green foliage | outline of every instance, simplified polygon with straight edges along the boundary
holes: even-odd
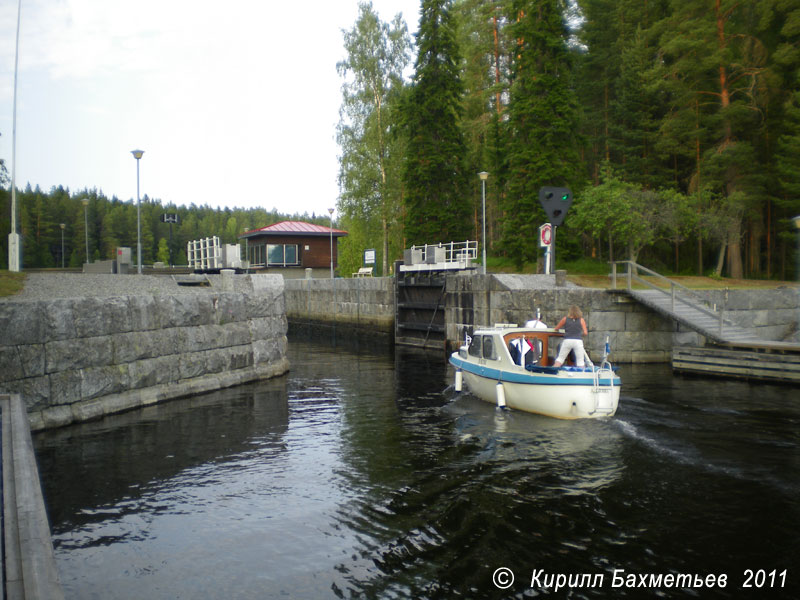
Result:
[[[402,188],[400,179],[404,140],[392,133],[398,122],[398,107],[402,93],[402,73],[409,61],[410,38],[399,14],[391,24],[381,22],[370,3],[360,3],[358,21],[352,30],[343,32],[347,58],[336,65],[339,74],[346,79],[342,89],[343,96],[337,133],[337,141],[341,147],[339,182],[341,192],[338,206],[350,234],[349,239],[342,240],[342,266],[348,273],[360,267],[360,252],[367,247],[380,247],[382,271],[388,271],[389,247],[396,244],[401,234],[400,211]]]
[[[158,249],[156,257],[156,261],[161,262],[167,265],[170,263],[170,256],[168,244],[168,240],[165,238],[160,238],[158,245]]]
[[[403,134],[407,141],[403,176],[405,211],[405,232],[407,245],[465,240],[468,236],[470,207],[466,195],[467,174],[465,167],[466,148],[460,122],[463,112],[463,86],[460,74],[460,58],[450,0],[422,0],[420,27],[417,37],[418,52],[413,83],[404,103],[401,125]]]
[[[504,203],[505,219],[503,226],[502,248],[519,266],[534,259],[538,251],[536,243],[538,227],[546,219],[538,201],[538,189],[544,185],[559,185],[574,186],[578,181],[579,163],[575,136],[578,122],[577,102],[572,85],[571,60],[567,46],[567,32],[557,0],[538,2],[520,1],[512,3],[513,14],[523,15],[511,28],[511,35],[518,41],[513,54],[507,137],[508,192]]]
[[[93,261],[115,258],[117,247],[124,246],[130,247],[135,258],[137,234],[137,208],[135,199],[124,202],[116,198],[108,198],[96,190],[83,190],[74,194],[62,187],[55,187],[46,193],[39,188],[28,187],[24,190],[18,190],[17,195],[23,244],[23,268],[61,267],[61,232],[60,223],[64,223],[65,266],[79,268],[85,260],[86,246],[86,222],[88,222],[88,239],[89,253]],[[206,206],[178,207],[145,197],[141,201],[142,255],[144,265],[157,260],[169,261],[164,258],[170,226],[160,221],[161,215],[168,212],[178,214],[180,221],[172,230],[174,265],[187,265],[185,248],[188,241],[204,237],[217,236],[231,244],[237,241],[239,224],[246,223],[249,228],[259,228],[285,219],[300,219],[328,225],[327,215],[322,219],[305,215],[282,215],[262,209],[216,209]],[[0,223],[7,223],[10,205],[7,199],[9,192],[0,188],[0,205],[4,210]],[[7,235],[0,240],[0,251],[5,259],[1,268],[7,268]],[[83,200],[88,200],[85,216]]]

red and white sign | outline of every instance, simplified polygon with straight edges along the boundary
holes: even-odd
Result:
[[[552,227],[550,223],[546,223],[539,227],[540,241],[540,247],[550,247],[552,240]]]

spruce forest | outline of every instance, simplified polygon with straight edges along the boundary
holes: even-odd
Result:
[[[340,168],[336,226],[350,233],[339,242],[339,272],[346,275],[360,268],[364,248],[377,249],[376,274],[388,274],[404,248],[417,244],[481,239],[483,190],[477,173],[486,171],[486,228],[489,259],[519,269],[531,269],[539,256],[538,227],[548,219],[537,201],[541,185],[569,186],[575,199],[557,236],[557,261],[630,259],[665,273],[791,280],[798,262],[796,216],[800,214],[800,3],[789,0],[422,0],[420,23],[406,23],[400,15],[385,23],[370,2],[360,3],[358,20],[342,34],[340,119],[336,127]],[[65,265],[78,267],[85,258],[85,218],[88,222],[89,255],[109,259],[118,245],[135,246],[136,205],[87,190],[75,194],[59,187],[48,192],[29,188],[18,193],[26,267],[60,266],[61,223],[66,223]],[[182,222],[172,230],[172,263],[185,265],[185,241],[215,235],[232,244],[242,231],[289,218],[266,210],[171,206],[148,198],[142,201],[143,261],[169,260],[169,226],[160,222],[161,213],[178,213]],[[0,189],[3,230],[9,231],[10,193]],[[295,215],[327,226],[327,216]]]

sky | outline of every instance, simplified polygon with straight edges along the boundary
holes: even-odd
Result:
[[[307,0],[301,4],[271,0],[134,0],[22,0],[17,95],[16,186],[21,190],[29,183],[45,191],[62,184],[73,192],[94,188],[124,201],[136,199],[136,162],[130,151],[145,150],[139,165],[140,194],[166,203],[274,209],[283,214],[324,214],[338,202],[338,147],[335,141],[343,81],[336,72],[336,63],[345,58],[341,30],[352,28],[358,16],[358,0]],[[18,0],[0,0],[0,153],[11,175],[14,65]],[[418,29],[420,0],[373,0],[374,8],[385,22],[402,13],[412,36]]]

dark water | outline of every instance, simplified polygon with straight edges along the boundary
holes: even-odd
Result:
[[[452,372],[441,363],[419,356],[290,340],[291,374],[280,379],[170,403],[35,437],[51,517],[58,567],[68,598],[126,599],[207,598],[717,598],[800,597],[800,395],[797,388],[674,377],[667,366],[622,366],[623,394],[617,416],[609,420],[566,422],[514,412],[498,413],[493,406],[451,391]],[[629,583],[641,586],[639,576],[726,575],[726,587],[678,589],[671,586],[614,587],[614,569]],[[555,591],[558,574],[574,586]],[[751,588],[743,589],[752,569]]]

